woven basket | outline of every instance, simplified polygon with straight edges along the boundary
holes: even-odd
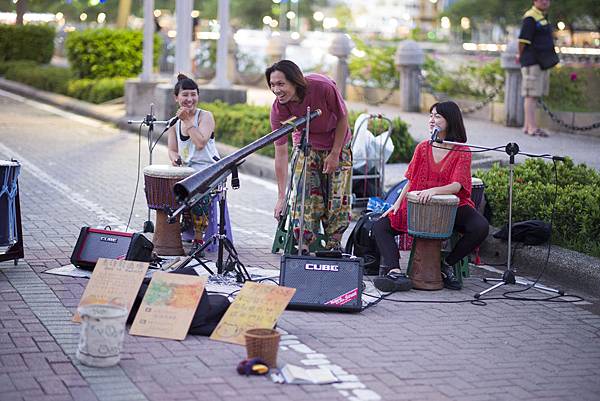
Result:
[[[245,338],[247,354],[247,359],[256,358],[262,358],[271,369],[277,366],[277,354],[279,346],[280,337],[280,333],[273,329],[250,329],[245,332]]]

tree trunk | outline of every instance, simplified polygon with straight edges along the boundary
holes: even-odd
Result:
[[[131,5],[132,1],[130,0],[119,0],[119,6],[117,20],[117,27],[121,29],[123,29],[127,27],[128,18],[131,12]]]
[[[25,13],[27,9],[27,0],[19,0],[16,4],[16,25],[23,25],[23,18]]]

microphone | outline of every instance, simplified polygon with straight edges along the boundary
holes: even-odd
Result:
[[[168,129],[173,126],[179,121],[179,117],[176,116],[172,119],[171,119],[167,125],[165,130]]]
[[[430,144],[433,144],[434,142],[439,143],[443,143],[443,141],[442,139],[438,137],[439,131],[440,133],[440,129],[438,126],[434,126],[434,128],[433,128],[430,140]]]

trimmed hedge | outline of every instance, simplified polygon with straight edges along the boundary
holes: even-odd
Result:
[[[43,90],[66,95],[69,81],[73,78],[72,71],[67,68],[45,65],[39,66],[39,65],[24,63],[12,63],[4,70],[4,78],[23,83],[30,86]]]
[[[124,88],[126,78],[106,78],[95,80],[87,79],[73,80],[68,83],[68,95],[79,99],[98,104],[101,103],[124,96]]]
[[[237,147],[242,147],[271,132],[270,119],[270,106],[255,106],[243,104],[229,105],[218,101],[213,103],[204,103],[198,106],[213,113],[216,123],[217,140]],[[392,140],[395,146],[394,152],[389,161],[390,163],[409,162],[416,146],[415,140],[409,135],[407,124],[397,117],[393,121]],[[266,146],[257,153],[270,157],[274,157],[274,146]],[[354,123],[359,113],[353,112],[349,114],[350,126],[354,128]]]
[[[77,78],[91,78],[132,77],[138,75],[142,71],[143,49],[143,32],[130,30],[98,29],[71,32],[67,37],[65,45],[68,60],[74,73]],[[154,64],[156,64],[160,54],[162,40],[159,35],[154,35]]]
[[[528,159],[526,162],[515,167],[513,193],[513,222],[536,219],[550,222],[555,192],[557,190],[556,208],[553,224],[553,235],[552,242],[567,248],[594,256],[600,257],[600,186],[600,173],[588,167],[584,164],[576,165],[569,158],[566,162],[557,164],[558,184],[556,189],[555,178],[552,163],[547,163],[539,159]],[[500,227],[508,222],[508,169],[497,165],[488,171],[477,171],[473,174],[485,182],[485,195],[492,208],[493,214],[492,225]]]
[[[52,57],[54,50],[54,42],[55,32],[54,28],[48,25],[10,25],[0,24],[0,62],[16,60],[31,60],[38,63],[49,63]]]
[[[23,83],[39,89],[62,94],[93,103],[102,103],[120,97],[124,96],[124,87],[126,78],[119,77],[94,80],[87,79],[75,80],[73,72],[68,68],[45,65],[38,65],[31,61],[13,61],[11,62],[0,63],[0,75],[4,75],[4,78]]]

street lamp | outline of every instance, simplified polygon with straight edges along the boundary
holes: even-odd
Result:
[[[319,22],[323,21],[323,20],[325,17],[323,13],[324,12],[319,11],[315,11],[317,12],[314,12],[313,17],[315,20],[315,21]]]
[[[441,27],[444,29],[449,29],[451,28],[451,24],[450,19],[446,16],[445,16],[441,18]]]
[[[80,15],[80,19],[82,22],[86,21],[87,17],[88,17],[86,13],[81,13]]]

